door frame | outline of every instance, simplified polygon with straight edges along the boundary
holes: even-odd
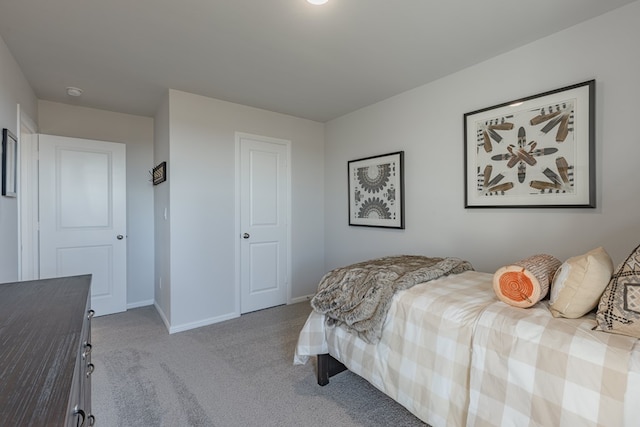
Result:
[[[287,235],[286,240],[287,247],[286,256],[286,275],[288,279],[286,282],[286,304],[291,304],[292,265],[291,260],[291,245],[292,239],[291,235],[292,187],[291,173],[292,169],[291,154],[291,141],[282,139],[241,132],[235,132],[235,224],[234,231],[235,241],[234,245],[235,253],[235,313],[236,317],[241,316],[241,242],[242,238],[241,209],[241,139],[248,138],[269,143],[282,145],[286,147],[286,177],[287,181],[286,190],[286,231]]]
[[[38,210],[38,154],[37,125],[23,110],[18,103],[17,108],[17,132],[19,152],[18,198],[18,281],[39,279],[39,233]],[[27,135],[23,134],[23,129],[27,129],[29,137],[25,139]]]

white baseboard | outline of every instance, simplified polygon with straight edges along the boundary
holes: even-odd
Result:
[[[188,330],[210,325],[240,317],[240,314],[235,312],[202,320],[196,322],[186,323],[185,324],[172,326],[160,306],[155,301],[148,304],[143,304],[139,306],[154,305],[169,333],[172,334]],[[289,304],[305,302],[309,301],[314,295],[306,295],[308,296],[298,297],[290,300]]]
[[[170,332],[170,328],[171,326],[164,312],[160,306],[157,302],[154,302],[154,306],[156,310],[160,316],[162,320],[165,325],[166,329]]]
[[[168,327],[169,333],[171,334],[201,327],[206,326],[228,320],[239,317],[239,315],[235,312],[224,315],[206,319],[199,321],[195,322],[187,323],[180,325],[172,326]]]
[[[313,298],[314,294],[310,294],[305,296],[293,298],[290,300],[289,304],[293,304],[307,301],[311,300]]]
[[[133,309],[147,306],[154,305],[155,302],[152,298],[151,300],[141,301],[127,304],[127,309]]]

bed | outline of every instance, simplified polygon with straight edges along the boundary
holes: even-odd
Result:
[[[637,426],[640,421],[640,407],[637,403],[640,392],[640,344],[637,338],[593,330],[597,320],[593,313],[578,319],[557,318],[551,315],[547,299],[528,309],[517,308],[498,300],[493,288],[493,274],[473,271],[448,275],[398,291],[392,297],[378,341],[370,342],[339,324],[328,322],[324,314],[312,312],[300,333],[294,359],[295,364],[305,364],[312,356],[318,356],[318,380],[320,384],[328,382],[328,369],[343,366],[365,379],[406,408],[420,419],[433,426],[486,426],[503,425],[526,426]]]

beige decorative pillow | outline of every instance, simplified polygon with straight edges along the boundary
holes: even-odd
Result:
[[[618,268],[613,275],[600,300],[596,317],[599,330],[640,338],[640,246],[638,246]]]
[[[608,284],[614,269],[613,263],[609,255],[601,246],[583,255],[570,258],[564,262],[555,274],[551,287],[550,300],[550,309],[553,317],[577,318],[582,317],[597,306],[601,296]]]

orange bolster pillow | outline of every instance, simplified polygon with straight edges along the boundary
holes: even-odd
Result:
[[[537,254],[498,269],[495,273],[493,279],[493,287],[494,291],[500,300],[510,305],[518,307],[527,308],[533,306],[548,294],[551,282],[556,271],[562,265],[561,261],[550,255],[544,254]]]

